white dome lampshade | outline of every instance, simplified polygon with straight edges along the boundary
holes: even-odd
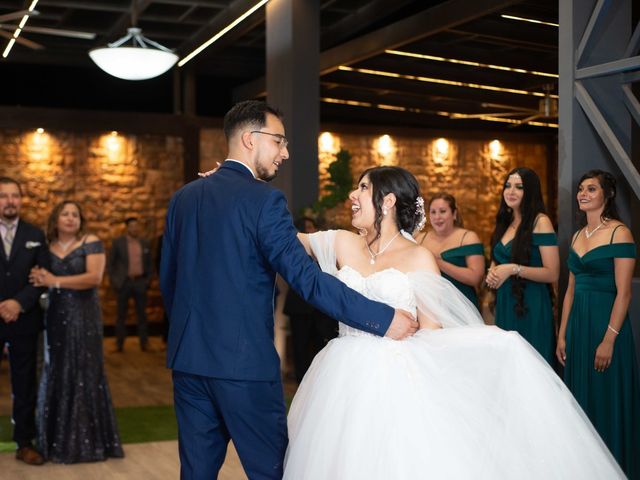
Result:
[[[140,28],[129,28],[126,36],[116,42],[110,43],[107,47],[97,48],[90,51],[89,56],[102,70],[115,77],[127,80],[143,80],[156,77],[168,71],[178,60],[178,56],[165,47],[142,36]],[[129,40],[133,41],[131,46],[122,46]]]

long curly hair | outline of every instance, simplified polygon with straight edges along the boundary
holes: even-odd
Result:
[[[603,210],[601,214],[601,222],[605,219],[613,219],[621,221],[621,219],[617,209],[616,200],[617,189],[615,177],[609,172],[597,169],[589,171],[582,175],[578,182],[578,188],[585,180],[594,178],[597,179],[603,191],[605,202]],[[578,209],[577,216],[579,227],[582,228],[587,225],[586,213]]]
[[[492,260],[498,263],[495,257],[495,247],[500,241],[512,222],[514,217],[512,209],[508,207],[504,199],[504,192],[508,178],[516,173],[521,177],[523,185],[523,197],[519,208],[521,216],[521,222],[512,241],[510,262],[526,266],[530,264],[532,237],[536,219],[539,214],[546,214],[546,211],[542,194],[540,179],[534,171],[525,167],[517,167],[509,172],[503,186],[500,204],[496,217],[496,225],[491,238]],[[514,275],[511,282],[512,293],[516,301],[514,308],[516,315],[520,317],[524,316],[528,310],[524,302],[524,296],[525,280]]]
[[[421,214],[417,212],[416,200],[420,195],[420,187],[415,177],[405,169],[393,166],[380,166],[365,170],[360,177],[359,182],[367,175],[371,183],[372,193],[372,200],[375,211],[374,227],[376,231],[376,235],[372,242],[380,237],[380,228],[383,217],[382,208],[385,196],[391,192],[396,196],[396,223],[399,230],[404,230],[408,233],[413,233],[421,219]]]

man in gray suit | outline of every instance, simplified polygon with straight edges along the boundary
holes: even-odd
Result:
[[[134,297],[138,326],[138,334],[142,351],[148,351],[148,337],[146,311],[147,294],[152,272],[152,265],[150,244],[147,240],[140,238],[141,230],[137,217],[130,217],[125,220],[126,228],[126,234],[115,239],[112,244],[107,266],[111,284],[117,295],[116,347],[118,352],[122,352],[126,335],[126,322],[129,298]]]

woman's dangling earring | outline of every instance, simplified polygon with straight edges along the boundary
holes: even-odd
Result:
[[[383,207],[382,213],[386,216],[388,213],[388,211],[386,207]]]

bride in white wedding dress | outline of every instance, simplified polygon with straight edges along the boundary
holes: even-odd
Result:
[[[425,218],[417,182],[410,173],[398,167],[379,167],[366,171],[350,196],[353,206],[353,227],[366,232],[362,237],[346,231],[321,232],[300,238],[324,269],[367,297],[416,313],[422,330],[403,342],[375,336],[340,324],[340,336],[329,343],[316,357],[295,395],[288,417],[290,442],[285,462],[285,480],[526,479],[608,479],[626,478],[563,382],[530,345],[517,334],[484,325],[474,306],[450,283],[441,278],[431,253],[413,242],[409,234]]]

